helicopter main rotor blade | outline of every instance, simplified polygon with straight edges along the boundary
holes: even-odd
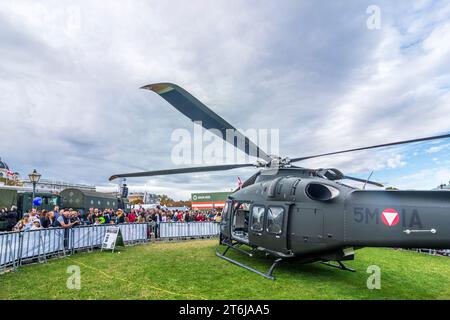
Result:
[[[215,171],[219,171],[228,170],[246,167],[250,167],[255,166],[252,164],[232,164],[228,165],[218,165],[197,167],[181,168],[161,170],[142,172],[129,173],[121,174],[117,174],[110,177],[109,180],[111,181],[118,178],[137,177],[158,176],[163,175],[167,175],[189,173],[208,172]]]
[[[447,134],[443,135],[436,136],[407,140],[395,142],[382,144],[365,147],[356,148],[333,152],[314,155],[296,158],[291,159],[291,162],[296,162],[314,158],[339,154],[352,152],[365,150],[379,148],[392,146],[405,144],[433,140],[450,138],[450,134]]]
[[[209,130],[226,141],[232,144],[237,148],[243,151],[248,155],[257,157],[262,159],[269,163],[272,159],[268,155],[247,137],[241,133],[229,123],[218,115],[199,100],[182,88],[172,83],[158,83],[154,84],[150,84],[140,88],[153,91],[162,97],[174,107],[186,116],[193,121],[201,121],[203,127]],[[227,141],[227,133],[233,133],[234,136],[232,141]],[[217,131],[217,129],[220,133],[220,136]]]

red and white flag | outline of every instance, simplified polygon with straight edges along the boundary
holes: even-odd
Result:
[[[9,176],[14,176],[14,173],[12,171],[8,170],[7,169],[6,174]]]
[[[237,177],[238,190],[239,189],[241,189],[243,184],[240,178],[241,177]]]

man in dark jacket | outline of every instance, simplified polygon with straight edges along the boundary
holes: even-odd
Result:
[[[9,211],[0,213],[0,221],[4,221],[5,223],[6,229],[7,231],[11,231],[14,226],[17,222],[18,221],[18,217],[17,208],[14,206],[13,205]]]

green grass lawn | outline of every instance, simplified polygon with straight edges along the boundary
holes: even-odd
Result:
[[[450,299],[450,259],[411,252],[386,249],[369,248],[356,251],[356,259],[347,263],[350,267],[357,269],[356,273],[338,270],[317,263],[304,265],[293,263],[281,264],[275,271],[276,280],[272,281],[234,265],[215,256],[215,251],[218,247],[217,240],[200,240],[195,241],[172,243],[155,243],[132,247],[119,248],[120,253],[103,252],[81,253],[62,259],[51,260],[47,263],[24,266],[17,271],[0,275],[0,299]],[[367,290],[366,282],[369,275],[366,271],[369,265],[378,265],[381,269],[381,290]],[[81,270],[81,290],[71,290],[66,288],[66,280],[71,275],[66,272],[69,265],[78,265]],[[265,272],[270,265],[270,260],[262,256],[255,260],[231,251],[230,256],[248,264]]]

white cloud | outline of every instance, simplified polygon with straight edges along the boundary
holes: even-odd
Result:
[[[0,104],[0,113],[9,120],[2,122],[1,156],[24,175],[36,166],[48,178],[103,184],[112,173],[170,168],[171,132],[178,128],[191,129],[191,123],[158,96],[136,88],[151,82],[168,81],[182,85],[238,128],[280,128],[281,155],[293,157],[428,135],[449,131],[450,67],[450,22],[446,13],[450,12],[449,3],[421,1],[412,5],[407,0],[394,5],[389,1],[380,1],[383,20],[381,30],[367,30],[366,25],[368,1],[347,1],[345,5],[331,2],[284,1],[282,6],[271,1],[260,1],[257,6],[247,1],[143,1],[104,3],[100,1],[1,1],[0,9],[0,89],[3,94]],[[396,150],[362,152],[306,162],[300,165],[337,167],[348,173],[403,168],[412,162],[406,153]],[[186,175],[149,180],[148,186],[156,190],[185,194],[202,189],[224,190],[234,186],[236,176],[248,177],[252,170],[201,175],[197,177]]]
[[[428,153],[437,153],[441,151],[449,148],[450,146],[450,144],[445,144],[441,145],[428,148],[426,151]]]
[[[411,189],[430,190],[435,188],[439,185],[448,181],[444,178],[450,177],[450,169],[443,167],[439,167],[441,168],[425,169],[421,170],[412,174],[401,177],[396,178],[391,181],[390,185],[395,186],[401,189]]]

